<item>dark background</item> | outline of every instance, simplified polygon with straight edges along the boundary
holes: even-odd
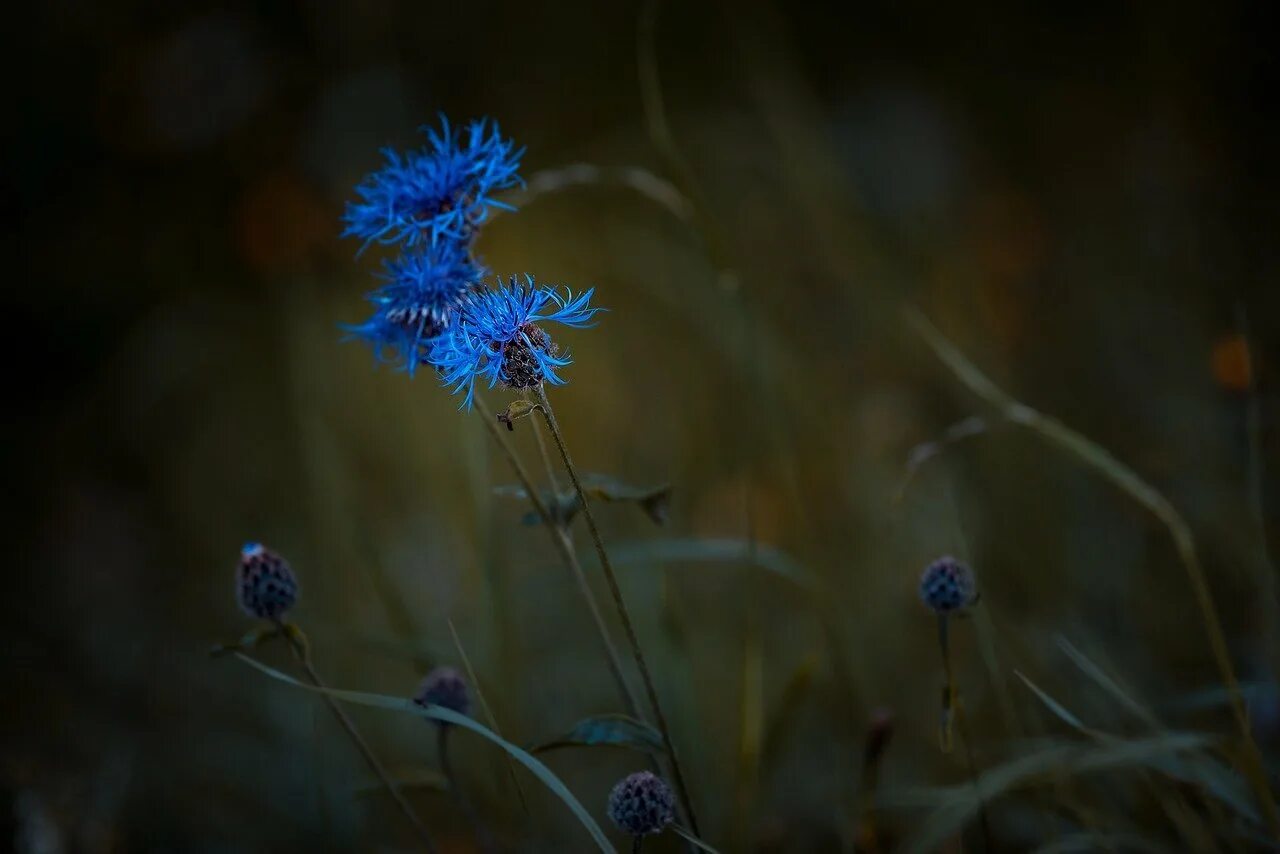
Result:
[[[563,333],[577,360],[553,398],[580,465],[639,484],[673,483],[672,517],[664,531],[623,505],[599,510],[607,540],[637,556],[620,570],[671,713],[708,839],[728,849],[832,850],[845,827],[867,715],[883,706],[898,720],[885,785],[956,783],[964,772],[935,748],[939,664],[932,622],[914,598],[919,568],[946,551],[975,564],[997,668],[963,627],[956,650],[984,765],[1008,753],[1009,738],[1052,728],[1011,670],[1061,692],[1098,726],[1123,716],[1062,658],[1059,634],[1107,664],[1156,708],[1217,684],[1195,603],[1165,529],[1098,476],[1024,431],[999,425],[929,461],[895,503],[910,449],[981,408],[902,321],[903,305],[916,305],[1004,388],[1101,443],[1169,498],[1195,530],[1241,679],[1274,700],[1274,573],[1263,533],[1276,524],[1275,366],[1278,198],[1275,40],[1262,4],[814,4],[664,3],[654,49],[672,133],[712,214],[719,250],[668,208],[616,181],[513,196],[522,212],[493,219],[479,245],[491,268],[596,290],[608,313],[597,330]],[[519,502],[491,492],[511,477],[478,423],[425,374],[410,381],[340,339],[339,322],[361,320],[376,263],[338,236],[342,206],[383,145],[412,146],[419,124],[491,115],[527,150],[523,171],[536,190],[570,163],[666,174],[645,122],[636,58],[638,6],[626,3],[61,3],[29,8],[14,22],[4,192],[14,215],[4,233],[17,265],[5,288],[9,386],[3,437],[8,532],[0,610],[5,625],[0,778],[17,824],[60,851],[382,848],[411,842],[380,794],[352,794],[366,773],[321,704],[206,651],[247,629],[231,584],[240,543],[261,539],[291,559],[304,588],[297,616],[333,684],[406,696],[429,664],[458,661],[446,620],[452,618],[509,739],[532,744],[617,704],[575,591]],[[541,850],[577,850],[587,842],[561,805],[526,782],[538,810],[523,818],[492,748],[460,739],[460,763],[481,808],[506,835]],[[794,584],[737,560],[653,561],[642,544],[670,538],[751,538],[821,578],[841,636],[834,642]],[[622,750],[553,753],[548,761],[602,822],[607,787],[639,761]],[[431,767],[432,737],[423,722],[359,708],[354,714],[393,767]],[[412,797],[454,850],[468,850],[469,832],[442,794],[424,790]],[[752,707],[764,714],[766,743],[742,748]],[[1003,821],[1009,840],[1031,836],[1012,810]],[[1250,406],[1260,416],[1256,454],[1247,439]],[[533,461],[527,429],[514,437]]]

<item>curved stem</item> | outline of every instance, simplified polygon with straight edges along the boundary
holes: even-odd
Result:
[[[485,853],[494,851],[493,840],[472,804],[459,784],[448,753],[448,735],[451,727],[444,724],[436,723],[438,758],[441,770],[445,777],[451,793],[472,826],[480,849]]]
[[[670,763],[675,784],[690,828],[696,836],[699,832],[689,794],[652,678],[621,591],[585,494],[569,455],[545,389],[540,384],[534,389],[544,419],[555,442],[578,499],[621,622],[624,628],[637,668],[640,673]]]
[[[625,679],[617,650],[612,641],[595,597],[591,591],[571,541],[562,527],[557,524],[531,477],[482,397],[478,393],[475,398],[475,405],[485,425],[500,447],[538,515],[541,519],[562,559],[571,572],[590,613],[606,655],[607,663],[629,715],[639,720],[645,720],[636,697]]]
[[[323,698],[366,762],[396,803],[400,810],[412,824],[426,850],[434,854],[437,850],[430,833],[409,804],[348,715],[330,694],[323,694]],[[328,687],[319,676],[311,662],[309,653],[297,637],[282,624],[277,623],[279,630],[289,641],[291,649],[313,686],[324,690]]]

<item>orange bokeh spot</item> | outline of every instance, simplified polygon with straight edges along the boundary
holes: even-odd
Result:
[[[1211,356],[1211,366],[1216,381],[1225,388],[1235,391],[1246,391],[1251,387],[1252,368],[1248,343],[1242,335],[1234,334],[1223,337],[1215,344]]]

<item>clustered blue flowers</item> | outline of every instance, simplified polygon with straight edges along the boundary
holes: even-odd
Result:
[[[531,275],[485,284],[490,272],[474,257],[473,242],[490,209],[515,210],[492,194],[524,184],[518,173],[523,150],[503,138],[495,122],[480,119],[457,131],[442,116],[440,129],[426,128],[429,145],[406,154],[384,149],[385,164],[356,187],[360,201],[348,203],[343,219],[347,226],[342,235],[363,238],[361,253],[372,243],[400,246],[403,255],[384,262],[383,285],[367,295],[375,310],[364,323],[343,326],[351,337],[369,342],[378,358],[413,374],[421,363],[433,367],[454,394],[463,394],[462,408],[471,409],[477,379],[517,390],[565,382],[557,372],[572,361],[538,324],[551,321],[572,327],[587,327],[599,309],[589,306],[593,288],[575,296],[571,290],[536,284]]]

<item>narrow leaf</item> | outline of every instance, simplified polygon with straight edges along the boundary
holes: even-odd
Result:
[[[711,854],[720,854],[720,852],[709,844],[697,838],[692,832],[681,826],[676,824],[671,824],[671,830],[691,844]]]
[[[1125,767],[1154,767],[1158,761],[1178,753],[1208,747],[1215,740],[1210,736],[1194,733],[1170,733],[1145,739],[1117,740],[1098,746],[1084,746],[1068,742],[1051,742],[1045,747],[985,771],[972,783],[892,794],[884,800],[898,805],[936,803],[938,807],[920,823],[918,832],[905,847],[906,852],[935,852],[948,839],[959,833],[976,814],[983,803],[990,803],[1007,792],[1040,777],[1053,773],[1080,774]]]
[[[421,706],[408,699],[370,693],[320,688],[307,685],[242,653],[235,653],[238,658],[266,675],[298,688],[315,693],[325,694],[347,702],[411,714],[423,718],[452,724],[475,733],[499,746],[531,772],[569,807],[603,852],[617,853],[597,823],[557,776],[536,758],[517,746],[506,741],[487,728],[470,718],[440,706],[434,705]]]
[[[1027,677],[1019,671],[1015,670],[1015,674],[1038,698],[1052,713],[1075,730],[1087,734],[1091,732],[1081,720],[1037,686]]]
[[[579,721],[565,734],[531,748],[531,752],[537,753],[566,747],[581,746],[610,746],[623,747],[650,753],[661,753],[664,748],[660,734],[648,724],[623,715],[596,716]]]

